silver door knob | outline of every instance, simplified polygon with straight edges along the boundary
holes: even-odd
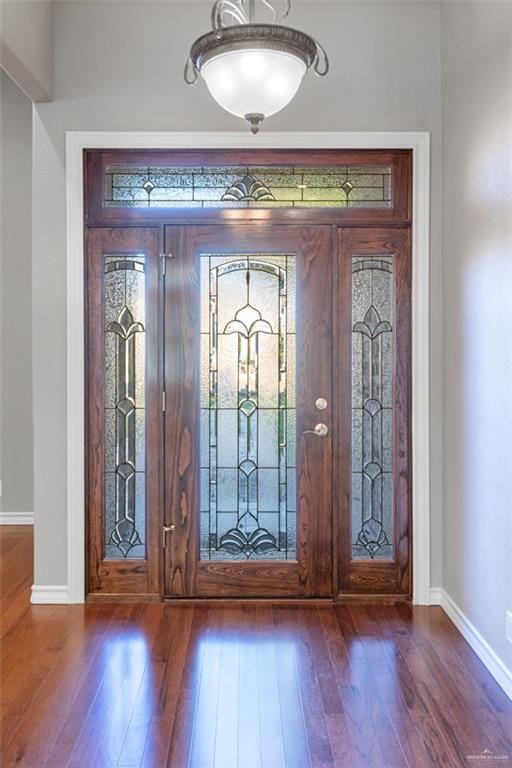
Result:
[[[318,423],[313,430],[305,430],[302,434],[314,434],[320,437],[324,437],[328,435],[329,429],[327,425],[323,423]]]

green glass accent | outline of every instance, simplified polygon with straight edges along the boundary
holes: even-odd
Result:
[[[106,168],[105,189],[105,206],[110,207],[212,208],[287,207],[391,207],[392,185],[391,168],[387,166],[331,167],[265,167],[241,166],[222,168],[199,167],[195,168],[110,166]]]

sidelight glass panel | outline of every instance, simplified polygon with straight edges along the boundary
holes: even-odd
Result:
[[[331,207],[352,207],[389,208],[392,204],[391,168],[387,166],[287,167],[267,167],[239,166],[218,168],[208,167],[182,168],[178,167],[114,166],[105,168],[105,203],[106,207],[170,208]]]
[[[132,255],[105,255],[104,266],[104,289],[105,409],[104,418],[105,440],[105,540],[105,558],[144,558],[146,529],[145,476],[145,257],[141,254]]]
[[[385,559],[393,557],[393,370],[394,318],[394,277],[392,256],[356,256],[352,261],[352,532],[352,555],[354,559],[373,558]]]
[[[295,520],[295,473],[296,451],[294,424],[295,420],[295,326],[288,321],[295,316],[295,257],[284,255],[202,255],[201,260],[201,505],[201,560],[296,559]]]

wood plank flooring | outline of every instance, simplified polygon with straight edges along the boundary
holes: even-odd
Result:
[[[512,765],[512,705],[440,608],[412,608],[408,606],[292,607],[265,604],[218,607],[141,604],[66,606],[30,606],[32,534],[30,527],[1,527],[0,532],[1,618],[1,768],[403,768]]]

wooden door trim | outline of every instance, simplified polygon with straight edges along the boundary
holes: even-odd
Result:
[[[364,226],[368,221],[387,225],[393,221],[399,224],[410,224],[412,214],[411,159],[410,151],[403,149],[329,149],[325,148],[295,149],[254,147],[250,149],[180,149],[150,150],[90,149],[83,151],[85,219],[88,226],[139,225],[165,225],[171,220],[184,226],[252,220],[266,221],[270,210],[274,221],[283,223],[348,224]],[[176,167],[243,166],[247,165],[272,167],[278,165],[311,167],[326,166],[389,166],[392,174],[392,199],[389,207],[315,207],[252,208],[248,209],[196,208],[184,209],[110,206],[105,204],[105,172],[107,167],[115,164],[149,166],[160,165],[164,163]]]
[[[189,606],[236,607],[241,605],[262,606],[311,607],[317,606],[319,607],[332,606],[333,604],[344,605],[356,604],[383,605],[410,603],[410,595],[382,594],[340,594],[334,597],[322,598],[224,598],[215,598],[211,597],[203,598],[163,598],[166,604],[178,606]]]

